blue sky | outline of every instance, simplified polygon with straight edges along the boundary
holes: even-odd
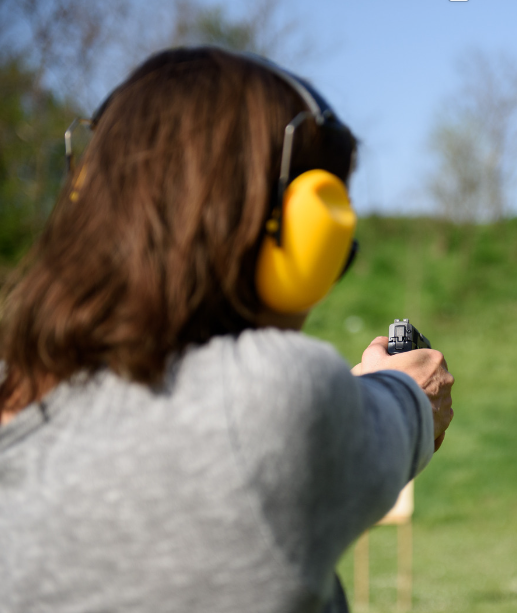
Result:
[[[430,159],[426,148],[433,121],[458,89],[460,58],[478,49],[495,56],[502,52],[517,59],[517,0],[288,0],[282,4],[283,14],[290,13],[298,22],[298,29],[306,33],[316,49],[314,57],[289,67],[310,78],[363,142],[359,170],[352,185],[352,195],[359,213],[375,211],[394,214],[423,211],[424,206],[419,194]],[[246,6],[250,6],[246,0],[227,0],[228,12],[242,15]]]
[[[429,135],[438,115],[446,110],[451,98],[459,92],[461,77],[459,62],[477,49],[493,57],[503,54],[515,59],[517,68],[517,0],[271,0],[277,25],[294,20],[294,36],[288,37],[285,47],[295,49],[302,38],[309,43],[309,53],[292,53],[286,67],[312,81],[361,140],[359,169],[352,182],[351,194],[359,213],[406,214],[430,211],[422,193],[432,160],[428,148]],[[172,0],[125,0],[140,11],[142,18],[133,18],[135,29],[129,38],[136,48],[140,39],[161,40],[160,32],[169,26],[168,14]],[[105,81],[88,84],[95,107],[116,82],[126,77],[127,67],[119,58],[104,58],[104,68],[112,68],[108,89]],[[253,14],[259,0],[196,0],[205,5],[224,5],[228,17],[239,19]],[[517,215],[517,198],[513,210]]]

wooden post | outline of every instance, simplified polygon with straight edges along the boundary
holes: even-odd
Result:
[[[357,541],[354,551],[354,596],[355,608],[359,611],[361,610],[366,611],[369,607],[369,543],[368,530]]]
[[[397,607],[399,611],[404,612],[410,611],[412,603],[412,523],[409,521],[398,526],[398,594]]]
[[[412,525],[411,521],[414,508],[414,484],[412,480],[401,492],[394,507],[390,511],[377,525],[397,525],[397,531],[397,609],[402,612],[410,611],[412,604]],[[354,599],[356,609],[366,611],[369,607],[369,553],[368,530],[358,539],[354,551]]]

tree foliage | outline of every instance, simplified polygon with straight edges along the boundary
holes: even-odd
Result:
[[[272,0],[256,0],[243,17],[230,17],[224,5],[216,0],[209,5],[200,0],[149,0],[145,5],[121,0],[79,2],[75,0],[0,0],[0,169],[0,259],[17,259],[41,227],[54,202],[64,175],[64,154],[63,135],[74,116],[90,113],[110,90],[144,57],[164,47],[181,45],[212,44],[235,50],[281,56],[293,32],[292,24],[277,20],[275,14],[279,3]]]
[[[428,182],[428,192],[438,208],[446,217],[458,221],[496,221],[507,215],[514,204],[514,184],[517,153],[517,66],[508,56],[493,56],[477,51],[466,56],[461,65],[461,72],[458,90],[453,99],[446,101],[446,111],[434,126],[430,141],[436,164]]]
[[[280,5],[276,0],[261,0],[250,5],[249,9],[244,17],[232,19],[223,4],[215,4],[206,6],[193,0],[175,0],[174,5],[173,22],[169,37],[168,44],[177,45],[188,45],[211,44],[238,51],[248,51],[271,57],[285,56],[287,52],[285,41],[290,42],[296,27],[294,22],[278,23],[275,19],[276,8]]]
[[[82,100],[101,63],[106,61],[109,48],[120,41],[120,29],[130,14],[127,0],[112,0],[108,3],[103,0],[89,0],[85,3],[74,0],[0,0],[0,43],[0,53],[5,57],[21,59],[25,65],[31,68],[34,87],[51,89],[61,95],[66,92],[68,98],[73,91],[76,100]]]
[[[34,73],[23,68],[17,60],[11,60],[0,66],[0,89],[2,93],[0,100],[0,259],[7,260],[16,259],[27,247],[40,229],[53,205],[64,175],[63,140],[63,126],[72,116],[71,112],[48,91],[34,88]]]

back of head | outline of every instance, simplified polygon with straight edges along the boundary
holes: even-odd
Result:
[[[94,135],[84,157],[65,187],[42,236],[31,253],[31,264],[8,298],[2,329],[0,358],[8,365],[8,376],[0,390],[0,404],[21,386],[28,401],[37,396],[41,380],[49,375],[58,382],[79,370],[93,371],[105,365],[135,380],[150,382],[160,378],[167,356],[191,343],[201,343],[218,334],[235,333],[254,325],[260,305],[253,280],[258,251],[278,179],[285,126],[305,107],[303,99],[271,71],[251,59],[212,48],[168,50],[150,58],[116,89],[94,118]],[[314,121],[300,127],[292,167],[301,171],[311,167],[315,155],[324,146]],[[348,175],[354,142],[352,135],[340,162],[343,178]]]

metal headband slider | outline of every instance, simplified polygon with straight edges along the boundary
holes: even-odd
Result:
[[[73,170],[73,159],[72,138],[72,134],[75,129],[80,125],[85,125],[91,128],[92,122],[90,119],[80,118],[75,118],[68,128],[65,133],[65,152],[67,164],[67,171]]]

